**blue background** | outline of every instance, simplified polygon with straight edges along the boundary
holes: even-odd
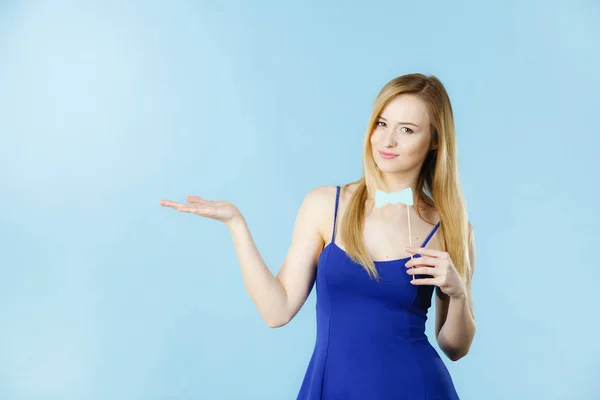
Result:
[[[304,195],[316,186],[341,184],[360,178],[363,135],[373,100],[386,81],[406,73],[419,72],[439,76],[449,92],[455,113],[461,182],[476,237],[477,263],[473,286],[477,331],[470,354],[455,363],[444,357],[462,399],[598,399],[600,359],[598,304],[600,217],[598,211],[600,96],[600,7],[595,1],[411,2],[224,1],[126,2],[0,1],[0,399],[295,399],[315,341],[315,290],[294,320],[280,329],[267,328],[245,290],[229,231],[222,223],[158,206],[161,199],[184,201],[189,194],[234,202],[245,215],[261,255],[273,273],[278,271],[290,244],[294,220]],[[433,339],[433,308],[426,332]]]

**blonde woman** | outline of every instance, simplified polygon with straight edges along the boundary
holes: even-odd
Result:
[[[304,199],[295,222],[291,246],[278,273],[274,276],[264,263],[254,243],[244,218],[235,206],[227,202],[205,200],[195,196],[188,197],[188,204],[162,200],[160,205],[222,221],[229,226],[248,293],[269,327],[284,326],[298,313],[316,282],[317,303],[316,308],[317,328],[316,343],[298,394],[297,400],[338,399],[410,399],[459,399],[447,368],[425,334],[425,325],[434,292],[436,304],[435,335],[439,347],[450,360],[456,361],[468,353],[476,331],[471,290],[475,254],[473,230],[467,218],[466,205],[460,189],[453,113],[447,91],[436,77],[419,74],[410,74],[394,78],[384,86],[375,100],[368,123],[364,143],[363,178],[342,186],[322,186],[311,190]]]

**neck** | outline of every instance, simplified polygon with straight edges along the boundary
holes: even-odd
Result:
[[[384,174],[383,181],[386,186],[386,191],[390,192],[394,192],[401,191],[409,187],[411,187],[415,192],[416,183],[416,179],[412,177],[400,176],[395,176],[387,174]]]

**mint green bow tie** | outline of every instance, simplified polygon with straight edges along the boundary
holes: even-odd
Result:
[[[412,207],[413,203],[413,196],[411,186],[399,192],[394,192],[388,193],[384,191],[377,189],[376,192],[376,209],[386,204],[391,203],[402,203]]]

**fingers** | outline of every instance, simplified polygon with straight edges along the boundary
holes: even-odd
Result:
[[[173,207],[173,208],[179,205],[182,205],[182,203],[175,202],[168,200],[161,200],[159,203],[159,205],[169,207]]]
[[[420,265],[429,266],[440,266],[443,262],[441,259],[433,257],[416,257],[406,262],[405,267],[408,268]]]
[[[433,257],[440,258],[447,258],[449,253],[441,251],[427,248],[419,247],[406,247],[405,250],[410,253],[416,254],[420,254]]]
[[[193,210],[193,209],[198,206],[189,204],[182,203],[166,200],[161,200],[158,204],[165,207],[169,207],[175,209],[179,211],[183,211],[187,212]]]
[[[158,205],[165,206],[166,206],[174,208],[186,206],[189,206],[190,204],[181,203],[168,200],[161,200]],[[186,199],[187,202],[193,204],[204,204],[208,203],[208,201],[198,196],[188,196]]]
[[[406,269],[406,273],[410,275],[426,275],[435,276],[437,272],[436,268],[430,267],[417,267],[413,268]]]
[[[198,196],[189,196],[185,199],[190,203],[205,203],[206,201],[206,200]]]
[[[410,281],[411,284],[416,285],[432,285],[439,286],[439,284],[437,278],[421,278],[419,279],[414,279]]]
[[[241,215],[235,206],[228,202],[222,201],[208,201],[198,196],[188,196],[186,200],[190,203],[183,203],[166,200],[162,200],[158,203],[162,206],[170,207],[178,211],[197,215],[210,218],[224,222],[229,220],[237,215]]]

